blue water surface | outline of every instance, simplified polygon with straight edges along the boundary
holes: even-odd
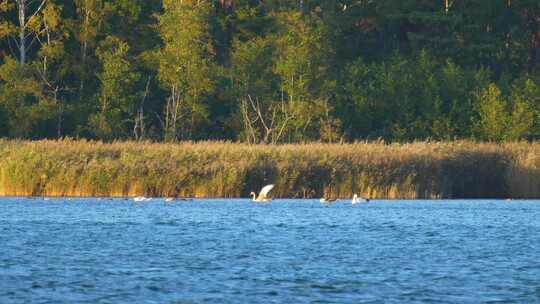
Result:
[[[460,303],[540,303],[540,201],[379,201],[353,206],[346,200],[327,207],[314,200],[278,200],[268,204],[256,204],[246,200],[199,200],[169,203],[159,199],[141,203],[120,199],[38,199],[4,198],[0,200],[0,303]]]

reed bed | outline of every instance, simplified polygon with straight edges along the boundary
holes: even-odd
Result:
[[[327,196],[339,198],[350,198],[354,192],[366,197],[397,199],[476,198],[540,198],[540,144],[523,143],[497,144],[468,142],[387,144],[382,142],[346,144],[312,144],[272,146],[217,142],[166,144],[127,142],[104,143],[92,141],[66,139],[58,141],[34,141],[0,140],[0,196],[107,196],[120,197],[140,195],[158,197],[247,197],[250,191],[257,190],[265,184],[273,183],[277,186],[272,193],[275,197],[308,198]]]

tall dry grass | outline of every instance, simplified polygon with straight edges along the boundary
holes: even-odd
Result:
[[[248,193],[268,183],[276,183],[273,196],[298,198],[327,196],[349,198],[354,193],[373,198],[501,198],[511,197],[540,198],[540,144],[518,143],[501,145],[469,142],[390,144],[379,143],[286,145],[276,146],[250,145],[220,142],[165,144],[126,142],[105,143],[81,140],[37,141],[0,140],[0,195],[9,196],[169,196],[192,197],[247,197]]]

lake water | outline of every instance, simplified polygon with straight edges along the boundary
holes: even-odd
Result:
[[[119,199],[111,200],[84,199],[56,200],[0,198],[0,303],[419,303],[540,303],[540,201],[374,201],[368,204],[352,206],[348,200],[327,207],[314,200],[280,200],[267,204],[257,204],[244,200],[199,200],[171,203],[158,200],[142,203]]]

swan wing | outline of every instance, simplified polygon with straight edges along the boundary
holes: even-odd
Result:
[[[258,200],[263,200],[267,199],[267,197],[269,193],[274,187],[276,185],[271,184],[269,185],[265,185],[267,186],[263,187],[259,193]]]

